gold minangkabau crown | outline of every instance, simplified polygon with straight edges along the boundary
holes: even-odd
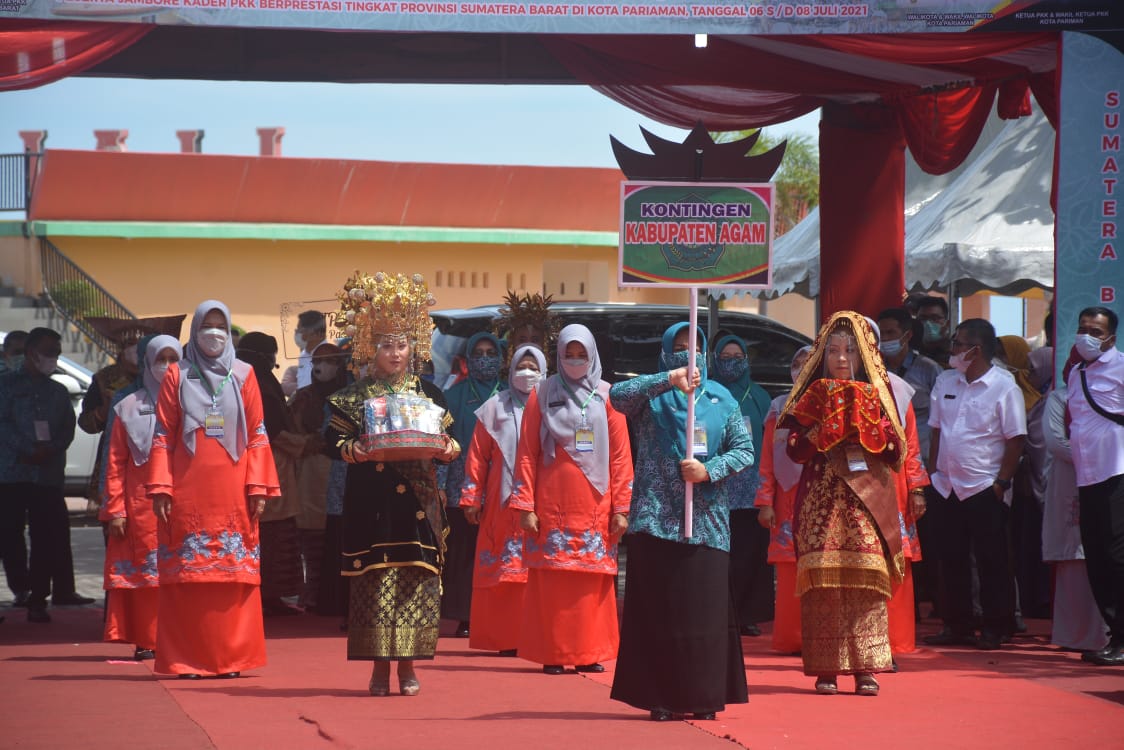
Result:
[[[346,282],[342,291],[336,294],[341,308],[335,315],[334,326],[353,341],[352,369],[356,371],[373,357],[379,338],[386,336],[404,336],[410,340],[414,367],[430,359],[432,325],[428,309],[437,303],[420,274],[410,276],[380,272],[370,275],[357,271]]]

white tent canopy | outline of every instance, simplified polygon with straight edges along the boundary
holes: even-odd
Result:
[[[1053,228],[1054,217],[1049,202],[1053,163],[1054,132],[1043,114],[1036,114],[1008,122],[992,117],[966,162],[947,175],[926,175],[907,154],[905,246],[907,287],[927,289],[957,284],[959,295],[986,289],[1013,295],[1033,287],[1052,288],[1054,251]],[[766,295],[772,297],[794,290],[810,298],[819,295],[820,222],[818,208],[775,243],[773,253],[773,290]]]

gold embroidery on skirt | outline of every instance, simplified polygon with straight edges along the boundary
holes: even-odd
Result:
[[[888,618],[886,600],[876,592],[862,589],[818,588],[807,591],[801,598],[802,658],[805,675],[820,676],[885,671],[892,668],[888,631]]]
[[[372,570],[351,579],[348,627],[348,660],[377,660],[433,658],[437,646],[440,612],[440,578],[431,571],[418,567],[399,567]]]

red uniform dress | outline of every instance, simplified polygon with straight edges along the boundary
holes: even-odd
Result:
[[[105,502],[99,511],[99,520],[106,522],[118,518],[127,518],[125,537],[108,536],[106,547],[104,574],[104,587],[108,593],[104,633],[104,641],[131,643],[142,649],[156,649],[158,617],[157,520],[145,489],[147,464],[137,466],[130,451],[124,422],[119,419],[113,421],[106,470]]]
[[[800,601],[795,592],[796,578],[796,558],[793,540],[793,514],[798,482],[794,482],[786,490],[777,475],[776,462],[781,460],[791,462],[784,450],[788,431],[784,430],[779,443],[776,442],[776,417],[786,397],[780,397],[770,410],[765,420],[759,467],[760,483],[755,500],[755,508],[770,507],[774,508],[775,522],[771,529],[767,561],[775,566],[776,574],[776,596],[771,648],[782,653],[798,653],[801,649]]]
[[[280,488],[264,424],[259,388],[251,369],[227,387],[241,387],[247,430],[247,445],[236,463],[219,441],[205,436],[203,427],[196,430],[194,455],[181,444],[183,414],[179,398],[181,369],[173,366],[165,375],[157,407],[158,427],[149,462],[148,495],[167,494],[173,497],[169,524],[159,524],[160,626],[154,670],[159,673],[215,675],[248,670],[266,664],[260,593],[260,548],[257,524],[249,515],[249,496],[279,497]]]
[[[497,651],[516,649],[519,645],[519,636],[527,577],[523,556],[524,533],[520,525],[520,514],[508,506],[507,499],[501,497],[501,474],[505,469],[500,447],[481,421],[477,421],[465,465],[465,481],[460,500],[460,507],[482,507],[475,551],[469,647]]]
[[[626,419],[605,400],[609,440],[609,485],[605,494],[598,491],[566,451],[559,445],[552,463],[544,466],[541,439],[542,417],[537,390],[529,397],[524,414],[510,508],[535,512],[539,519],[539,534],[526,533],[524,554],[529,572],[518,651],[521,658],[546,665],[585,665],[616,658],[619,636],[614,580],[617,573],[617,541],[608,535],[611,515],[629,513],[633,470]]]
[[[904,422],[907,445],[907,451],[903,469],[896,473],[899,511],[902,521],[902,550],[905,561],[904,578],[900,583],[892,580],[891,585],[892,594],[888,606],[888,620],[891,650],[893,654],[912,653],[915,649],[915,605],[911,562],[921,560],[921,549],[917,533],[916,522],[910,509],[910,491],[929,485],[929,479],[920,457],[920,448],[913,407],[909,404]]]

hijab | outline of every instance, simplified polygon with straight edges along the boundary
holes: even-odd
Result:
[[[195,309],[190,328],[190,338],[184,349],[184,356],[180,363],[180,399],[183,412],[182,440],[189,453],[195,454],[197,430],[204,427],[207,412],[216,407],[224,417],[224,432],[219,441],[235,463],[239,460],[248,442],[248,431],[241,388],[252,372],[250,365],[237,362],[231,336],[229,308],[218,300],[206,300]],[[196,340],[206,315],[214,309],[224,314],[227,339],[224,350],[214,357],[207,356],[198,346]]]
[[[543,420],[542,435],[543,465],[552,465],[558,445],[563,447],[597,491],[603,493],[608,490],[609,474],[609,442],[607,412],[609,384],[601,380],[602,367],[594,336],[585,325],[572,324],[563,328],[559,335],[556,356],[557,372],[540,385],[538,397]],[[590,364],[586,374],[575,380],[566,375],[562,365],[567,345],[572,342],[580,343],[585,349]],[[582,421],[583,410],[586,424],[594,435],[594,451],[578,451],[575,442],[575,433]]]
[[[173,349],[178,356],[182,356],[182,348],[177,339],[169,335],[144,337],[138,345],[139,360],[142,364],[135,389],[117,402],[113,409],[114,418],[121,420],[126,432],[127,442],[134,464],[140,466],[148,462],[156,424],[156,408],[163,376],[157,376],[153,370],[156,359],[164,349]]]
[[[476,410],[475,415],[479,422],[498,445],[501,453],[503,469],[501,476],[500,497],[501,507],[505,507],[510,496],[515,463],[515,456],[518,445],[525,402],[514,386],[515,373],[519,362],[527,355],[533,356],[544,376],[547,370],[545,354],[534,344],[525,344],[518,347],[513,354],[508,380],[508,389],[497,393]]]
[[[697,341],[700,348],[700,386],[691,394],[686,394],[674,387],[649,401],[658,428],[657,433],[663,454],[679,459],[692,456],[687,446],[693,442],[693,436],[686,436],[687,398],[693,398],[695,402],[695,428],[706,428],[708,456],[699,458],[704,461],[717,453],[725,430],[726,423],[732,413],[741,413],[737,402],[726,387],[709,378],[705,365],[706,341],[700,332]],[[678,361],[673,361],[674,338],[690,323],[681,322],[672,325],[663,334],[659,369],[662,373],[681,366]]]
[[[473,349],[482,340],[490,341],[496,348],[497,367],[495,377],[488,379],[474,377],[473,369],[469,368],[469,376],[452,387],[446,393],[447,408],[454,421],[452,428],[453,437],[461,446],[469,446],[477,419],[475,412],[493,395],[500,385],[498,373],[502,349],[499,339],[491,332],[479,332],[468,339],[466,351],[466,362],[471,361]]]
[[[1022,336],[1009,335],[998,337],[1002,347],[1006,363],[1020,389],[1024,398],[1025,408],[1028,414],[1043,396],[1039,390],[1032,382],[1030,376],[1030,346]]]
[[[734,380],[727,382],[717,377],[712,378],[726,387],[737,401],[742,415],[750,417],[750,426],[755,450],[760,450],[763,434],[763,425],[770,406],[771,400],[767,392],[752,380],[751,369],[749,365],[747,344],[741,337],[731,334],[720,337],[715,343],[712,355],[715,361],[719,360],[721,352],[730,344],[734,344],[740,348],[745,358],[745,371]]]

